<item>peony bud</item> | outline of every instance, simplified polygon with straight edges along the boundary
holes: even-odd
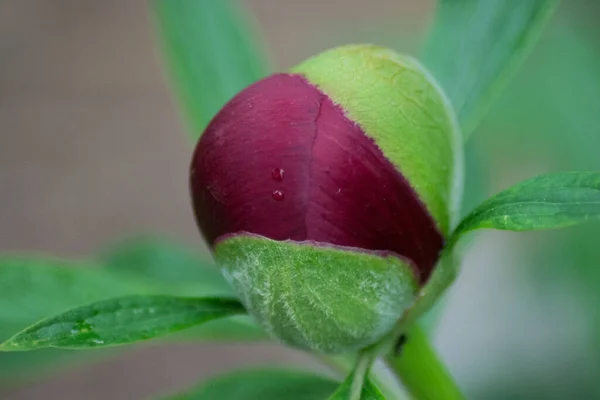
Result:
[[[345,46],[322,53],[293,68],[291,73],[273,74],[238,93],[212,120],[197,145],[191,166],[191,189],[197,222],[224,272],[246,306],[267,331],[289,345],[328,352],[352,351],[369,346],[385,336],[414,302],[419,289],[431,276],[451,227],[461,163],[457,124],[445,98],[428,73],[414,60],[376,46]]]

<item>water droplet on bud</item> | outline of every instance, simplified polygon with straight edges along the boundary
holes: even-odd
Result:
[[[276,181],[282,181],[283,179],[284,174],[284,170],[280,168],[276,168],[272,170],[272,179]]]
[[[284,196],[283,192],[279,190],[276,190],[272,192],[272,196],[274,200],[278,201],[282,201],[284,200]]]

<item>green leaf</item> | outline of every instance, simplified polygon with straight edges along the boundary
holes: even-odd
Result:
[[[243,17],[247,12],[241,10],[237,1],[229,0],[194,0],[153,0],[153,6],[158,28],[158,34],[175,86],[191,124],[192,137],[197,140],[210,120],[225,103],[240,90],[266,75],[267,70],[264,64],[262,53],[257,48],[253,30],[249,28],[248,23]]]
[[[85,261],[70,261],[44,257],[26,256],[1,256],[0,261],[0,343],[37,321],[71,308],[92,302],[125,295],[177,293],[179,285],[161,285],[161,281],[149,279],[145,280],[133,279],[144,275],[120,273],[117,269],[100,269],[97,264]],[[16,378],[25,374],[28,378],[43,370],[55,370],[59,366],[84,359],[89,360],[91,355],[97,359],[98,353],[91,354],[81,351],[75,353],[56,349],[49,349],[38,352],[16,353],[0,353],[0,384],[14,383]],[[265,340],[265,334],[250,317],[241,315],[212,321],[186,330],[169,338],[169,340],[195,341],[199,340],[230,341]],[[190,283],[196,296],[208,296],[217,291],[203,285],[201,280]],[[177,263],[173,262],[168,266],[176,270],[182,270]]]
[[[138,295],[106,300],[75,308],[59,315],[40,321],[9,339],[0,346],[1,351],[23,351],[51,347],[73,349],[83,349],[128,344],[161,336],[211,320],[245,312],[243,306],[236,300],[212,298],[201,299],[197,298],[182,298],[166,296],[150,296]]]
[[[79,261],[70,261],[38,257],[0,256],[0,342],[39,320],[74,306],[112,297],[147,292],[145,286],[102,270],[92,263]],[[0,353],[0,383],[4,386],[15,383],[19,379],[30,379],[40,372],[46,370],[54,370],[58,367],[91,356],[86,352],[70,353],[55,349],[45,351],[26,353]]]
[[[504,87],[528,54],[538,38],[543,27],[555,8],[558,0],[525,0],[517,1],[495,0],[440,0],[434,29],[425,49],[423,59],[450,98],[460,121],[466,139],[478,123],[492,101]]]
[[[162,289],[160,293],[198,297],[218,296],[235,298],[233,292],[216,265],[204,259],[200,254],[185,246],[169,239],[149,236],[144,236],[124,240],[103,251],[97,259],[110,271],[131,277]],[[216,320],[209,323],[188,329],[173,337],[174,340],[188,341],[192,340],[231,341],[264,341],[269,339],[250,316],[245,315]]]
[[[485,201],[467,216],[459,225],[452,236],[451,243],[455,242],[462,234],[477,229],[488,228],[517,231],[526,231],[558,228],[571,226],[588,221],[600,219],[600,172],[564,172],[539,176],[523,182],[496,195]]]
[[[151,293],[151,288],[136,281],[100,269],[93,263],[81,261],[71,261],[38,257],[0,256],[0,341],[4,340],[18,331],[47,316],[59,313],[68,308],[113,297],[134,294]]]
[[[98,261],[111,271],[126,275],[149,284],[172,288],[173,294],[189,296],[222,296],[227,295],[234,296],[232,290],[223,277],[217,266],[199,253],[179,243],[168,239],[148,236],[143,236],[124,240],[108,248],[99,255]]]
[[[280,399],[293,400],[325,400],[331,393],[335,391],[339,383],[327,378],[305,372],[277,369],[261,369],[259,370],[239,371],[223,375],[212,379],[186,393],[168,397],[172,400],[259,400],[271,399],[276,400]]]
[[[130,275],[113,270],[99,268],[97,264],[85,261],[70,261],[51,258],[16,256],[0,256],[0,341],[4,340],[30,325],[46,317],[57,314],[71,308],[98,301],[121,296],[143,294],[163,294],[192,293],[197,297],[212,297],[221,292],[212,285],[207,285],[201,280],[190,282],[189,286],[161,284],[160,279],[137,279],[135,274]],[[264,339],[265,335],[248,316],[236,316],[221,320],[216,320],[191,329],[181,334],[180,339],[191,340],[248,340]],[[175,269],[180,269],[174,261],[170,266]]]

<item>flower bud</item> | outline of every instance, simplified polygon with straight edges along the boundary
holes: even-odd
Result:
[[[416,61],[380,47],[356,45],[337,48],[318,55],[293,68],[291,72],[271,75],[238,93],[213,119],[198,142],[191,165],[191,189],[197,222],[223,271],[248,309],[268,332],[289,345],[327,352],[353,351],[370,345],[382,338],[414,303],[419,289],[432,274],[450,229],[460,173],[460,149],[455,119],[446,99],[427,72]]]

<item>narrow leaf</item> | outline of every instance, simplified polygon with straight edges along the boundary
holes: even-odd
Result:
[[[112,297],[147,292],[147,287],[136,282],[102,270],[92,263],[79,261],[71,261],[42,257],[2,256],[0,260],[0,343],[30,325],[41,319],[75,306]],[[73,353],[55,349],[26,353],[0,353],[0,384],[4,386],[16,383],[24,379],[31,379],[43,371],[53,371],[68,364],[90,358],[90,354],[86,352]]]
[[[127,295],[150,294],[183,294],[198,297],[220,297],[224,291],[222,284],[217,285],[209,284],[201,279],[191,280],[185,285],[164,283],[160,278],[160,273],[154,280],[152,275],[122,273],[116,268],[102,269],[95,263],[84,261],[71,261],[45,257],[23,256],[0,256],[0,341],[4,340],[39,320],[62,312],[71,308],[98,301]],[[225,319],[213,321],[183,332],[177,337],[182,340],[264,340],[265,335],[248,316],[236,316]],[[181,270],[174,257],[168,267]],[[142,263],[137,264],[144,271]]]
[[[164,284],[160,278],[159,272],[154,280],[152,274],[134,273],[135,268],[125,268],[132,274],[122,273],[118,267],[105,269],[92,262],[63,260],[54,258],[30,256],[0,256],[0,343],[39,320],[77,306],[114,297],[139,294],[155,294],[184,293],[200,297],[214,296],[219,290],[200,279],[190,280],[183,290],[180,284]],[[38,352],[0,353],[0,384],[15,383],[15,379],[26,374],[28,378],[43,370],[55,370],[60,366],[84,359],[98,359],[98,352],[69,352],[54,348]],[[265,334],[249,316],[240,315],[223,319],[219,319],[188,329],[168,338],[170,340],[193,341],[231,341],[266,340]],[[172,257],[167,269],[183,270],[177,262],[177,257]],[[141,271],[151,271],[142,266]]]
[[[222,275],[217,266],[207,261],[197,252],[181,244],[165,238],[145,236],[126,239],[107,248],[98,257],[99,262],[109,270],[162,289],[162,293],[198,297],[234,297],[233,291]],[[173,337],[173,340],[191,341],[195,340],[228,341],[264,341],[268,339],[265,333],[250,316],[245,315],[216,320],[209,323],[188,329]]]
[[[537,40],[544,25],[551,15],[558,1],[554,0],[523,0],[517,1],[495,0],[440,0],[434,29],[425,49],[423,59],[448,95],[457,113],[466,140],[489,106],[521,64]]]
[[[73,307],[88,303],[119,296],[149,293],[153,290],[148,286],[134,280],[101,269],[95,264],[83,261],[70,261],[51,258],[30,256],[0,256],[0,341],[1,341],[39,320]]]
[[[231,0],[194,0],[153,0],[153,6],[158,28],[159,37],[175,86],[191,124],[192,138],[196,140],[214,115],[231,97],[246,86],[263,77],[266,73],[262,52],[257,49],[254,33],[249,27],[249,23],[241,16],[249,14],[242,11],[237,1]]]
[[[148,296],[138,295],[106,300],[75,308],[59,315],[39,322],[12,337],[0,346],[1,351],[22,351],[50,347],[77,349],[104,347],[132,343],[161,336],[211,320],[245,312],[243,307],[237,300],[210,298],[205,299],[162,296]]]
[[[523,182],[492,197],[481,204],[464,219],[453,234],[453,242],[466,232],[483,228],[489,228],[505,230],[520,231],[551,229],[571,226],[588,221],[600,219],[600,172],[564,172],[539,176]]]
[[[236,400],[240,399],[249,400],[279,399],[294,400],[312,400],[325,399],[335,390],[339,383],[327,378],[305,372],[277,369],[261,369],[259,370],[239,371],[220,376],[212,379],[189,392],[169,397],[172,400]]]

